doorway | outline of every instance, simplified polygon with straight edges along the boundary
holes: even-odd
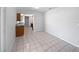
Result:
[[[28,27],[29,27],[29,16],[25,16],[25,26]]]
[[[24,18],[23,16],[25,22],[24,26],[31,29],[33,31],[35,31],[35,25],[34,27],[35,24],[34,19],[34,15],[32,14],[24,14]]]

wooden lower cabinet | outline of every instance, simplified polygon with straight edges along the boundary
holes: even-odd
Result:
[[[24,34],[24,26],[16,26],[16,37],[23,36]]]

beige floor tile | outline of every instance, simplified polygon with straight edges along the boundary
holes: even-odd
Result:
[[[66,46],[59,51],[63,52],[73,52],[74,46],[70,45],[68,45]]]
[[[45,32],[34,32],[29,28],[25,28],[24,35],[24,36],[16,38],[16,51],[19,52],[73,52],[71,51],[75,52],[79,51],[79,49],[77,47],[73,46],[70,44],[56,37]]]
[[[75,52],[79,52],[79,48],[76,47],[71,51]]]

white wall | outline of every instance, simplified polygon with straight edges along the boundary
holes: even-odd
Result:
[[[16,9],[12,7],[7,7],[6,10],[6,51],[12,51],[13,46],[15,42],[15,35],[16,37],[15,31],[16,19]]]
[[[70,7],[67,8],[66,6],[65,8],[63,7],[61,8],[59,8],[53,9],[49,11],[45,14],[45,31],[60,38],[61,39],[70,43],[78,47],[79,47],[79,24],[78,26],[79,22],[79,8],[77,7],[68,8]]]
[[[35,24],[34,27],[35,25],[34,29],[35,27],[35,31],[44,31],[44,14],[40,12],[36,11],[28,10],[30,11],[26,10],[22,10],[24,11],[20,10],[20,12],[18,9],[17,12],[19,12],[23,14],[34,14],[34,18],[35,22],[34,20]]]
[[[5,51],[5,41],[6,37],[5,39],[6,34],[5,36],[6,32],[5,33],[6,25],[5,27],[6,23],[6,8],[2,7],[1,8],[1,23],[0,24],[1,24],[0,28],[1,26],[0,30],[1,38],[1,51]]]
[[[0,8],[0,52],[1,50],[1,6]]]

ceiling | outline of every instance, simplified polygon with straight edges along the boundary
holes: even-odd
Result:
[[[57,7],[40,7],[37,9],[33,7],[16,7],[17,10],[23,10],[21,11],[28,10],[33,10],[41,12],[46,12],[51,9],[55,9]]]

